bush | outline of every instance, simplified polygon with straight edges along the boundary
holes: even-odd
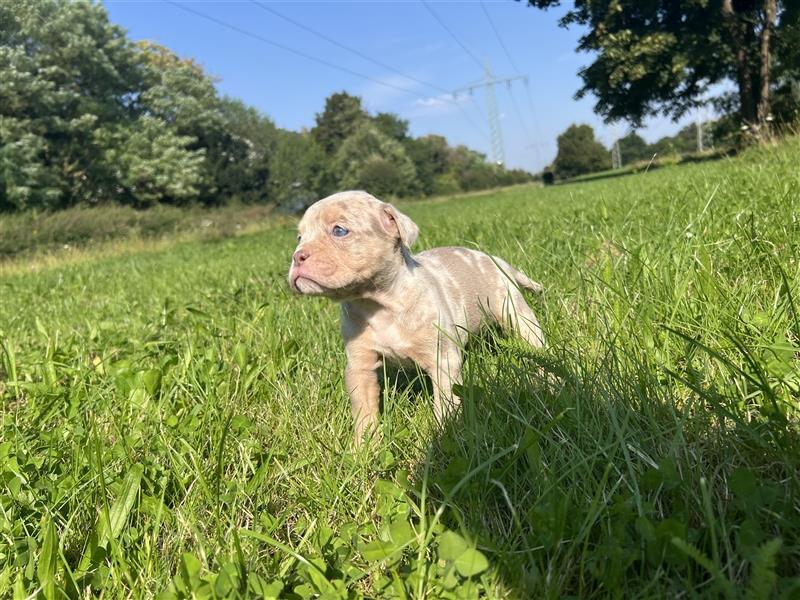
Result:
[[[359,188],[365,189],[380,197],[393,195],[397,190],[403,190],[405,187],[402,174],[396,164],[380,156],[373,156],[366,160],[362,166],[359,176]]]
[[[448,172],[434,177],[433,180],[432,193],[436,195],[446,195],[458,193],[462,191],[456,178],[454,173]]]

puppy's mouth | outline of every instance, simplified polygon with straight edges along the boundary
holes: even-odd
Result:
[[[327,290],[326,288],[314,280],[304,275],[294,275],[291,280],[291,286],[293,290],[299,293],[307,295],[323,295]]]

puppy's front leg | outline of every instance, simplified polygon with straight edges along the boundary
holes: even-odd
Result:
[[[449,415],[456,410],[460,403],[460,398],[453,393],[453,385],[459,383],[462,363],[461,353],[457,348],[448,346],[440,348],[437,358],[435,369],[429,374],[433,380],[434,388],[434,413],[437,423],[441,426]]]
[[[350,398],[355,430],[355,444],[360,445],[365,434],[371,434],[376,430],[378,422],[380,389],[376,367],[378,359],[377,353],[360,351],[347,350],[347,365],[345,371],[345,385]]]

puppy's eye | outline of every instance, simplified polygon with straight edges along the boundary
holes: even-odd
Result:
[[[298,234],[297,237],[297,241],[300,242],[301,240],[301,235]]]
[[[332,235],[335,237],[342,237],[346,236],[349,232],[349,230],[345,228],[338,225],[335,225],[332,230]]]

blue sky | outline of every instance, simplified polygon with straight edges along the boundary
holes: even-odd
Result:
[[[460,46],[419,0],[388,2],[370,1],[260,2],[265,6],[414,78],[408,79],[350,53],[286,21],[250,1],[194,1],[181,4],[241,30],[236,31],[161,1],[105,0],[111,21],[125,28],[133,40],[148,39],[167,46],[180,55],[194,58],[217,80],[220,91],[258,108],[281,127],[296,130],[313,126],[315,114],[322,110],[326,96],[341,89],[362,97],[368,110],[395,112],[409,121],[413,135],[437,133],[491,155],[485,93],[480,91],[459,96],[455,102],[440,90],[453,90],[483,79],[479,62],[489,61],[495,76],[517,76],[479,2],[428,2],[429,6],[470,52]],[[562,29],[556,24],[563,9],[546,11],[530,8],[519,2],[487,0],[483,3],[521,74],[529,77],[529,97],[522,81],[495,87],[507,165],[537,171],[555,158],[557,136],[572,123],[590,123],[604,144],[625,133],[625,125],[605,126],[592,110],[594,99],[573,100],[580,83],[577,71],[591,56],[574,52],[580,28]],[[648,142],[675,132],[683,124],[655,118],[640,133]],[[365,79],[275,47],[246,35],[250,33],[371,78]]]

